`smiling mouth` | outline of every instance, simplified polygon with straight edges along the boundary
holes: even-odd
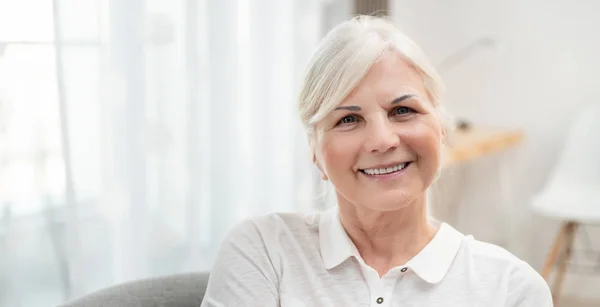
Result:
[[[360,169],[359,171],[365,174],[370,175],[385,175],[401,171],[402,170],[408,166],[412,162],[405,162],[397,165],[385,168],[380,168]]]

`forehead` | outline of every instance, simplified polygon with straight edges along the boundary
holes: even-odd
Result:
[[[386,50],[378,60],[374,63],[365,76],[340,105],[352,103],[367,97],[386,100],[402,94],[415,94],[422,97],[426,97],[426,93],[421,75],[417,72],[415,68],[402,58],[398,52]]]

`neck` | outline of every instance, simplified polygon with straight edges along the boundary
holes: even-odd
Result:
[[[355,245],[364,261],[382,276],[392,268],[403,265],[419,253],[431,240],[437,231],[437,227],[430,224],[427,217],[425,196],[402,208],[394,211],[377,211],[347,203],[340,202],[339,208],[342,224],[348,235]]]

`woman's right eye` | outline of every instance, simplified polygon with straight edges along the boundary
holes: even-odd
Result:
[[[343,117],[338,123],[338,125],[345,125],[352,124],[356,122],[357,122],[357,120],[356,116],[352,115],[350,115]]]

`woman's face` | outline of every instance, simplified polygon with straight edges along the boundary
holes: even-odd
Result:
[[[429,99],[420,75],[395,52],[387,51],[372,67],[365,77],[341,104],[316,126],[317,138],[315,149],[315,162],[319,168],[324,179],[329,179],[335,187],[339,204],[346,203],[378,211],[388,211],[400,209],[409,205],[418,199],[424,199],[427,189],[433,181],[439,168],[443,139],[443,129],[436,111]]]

